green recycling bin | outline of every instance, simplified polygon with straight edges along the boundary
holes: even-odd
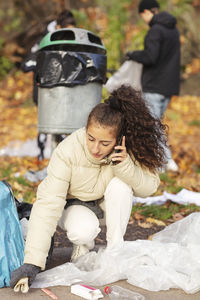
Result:
[[[78,28],[56,30],[54,33],[49,33],[44,37],[40,43],[37,61],[36,77],[38,86],[38,130],[40,133],[61,134],[69,134],[77,129],[86,125],[87,117],[94,106],[101,102],[102,86],[105,80],[107,63],[106,50],[100,38],[92,32]]]

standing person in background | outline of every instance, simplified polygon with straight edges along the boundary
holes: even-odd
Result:
[[[173,16],[166,12],[159,12],[159,3],[155,0],[142,0],[139,4],[138,10],[140,15],[144,22],[150,26],[150,28],[145,38],[144,45],[144,50],[129,52],[126,54],[126,58],[137,62],[143,64],[142,81],[142,89],[144,94],[144,98],[148,104],[153,114],[157,117],[162,118],[166,110],[172,96],[179,94],[180,76],[180,46],[179,33],[176,27],[176,20]],[[166,147],[166,155],[167,161],[166,170],[178,171],[178,167],[174,160],[168,147]]]
[[[33,100],[36,105],[38,105],[38,90],[36,76],[36,72],[37,56],[37,52],[39,49],[39,42],[37,42],[31,49],[31,53],[25,60],[22,64],[21,67],[24,72],[34,71],[33,84]],[[63,28],[69,28],[74,27],[76,26],[76,22],[72,12],[69,10],[65,9],[58,15],[57,19],[52,21],[48,24],[45,33],[44,31],[44,36],[48,33]],[[43,133],[39,133],[37,139],[37,143],[40,150],[40,152],[37,159],[42,160],[44,157],[44,151],[46,143],[47,137],[47,135]],[[56,135],[56,141],[59,142],[63,139],[63,135]]]
[[[76,26],[76,21],[72,12],[66,9],[66,10],[63,11],[59,14],[55,25],[56,25],[56,29],[67,28],[71,28],[72,26],[72,28]]]

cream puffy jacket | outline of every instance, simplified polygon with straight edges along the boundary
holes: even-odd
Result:
[[[52,154],[47,171],[47,176],[39,185],[37,193],[37,199],[34,204],[32,210],[29,225],[27,238],[26,242],[24,263],[29,263],[39,266],[44,269],[47,256],[50,245],[51,239],[56,229],[57,224],[66,203],[66,198],[77,198],[83,201],[87,201],[99,199],[103,197],[106,188],[111,179],[116,176],[132,187],[133,193],[136,196],[145,197],[150,195],[155,192],[160,182],[158,175],[143,169],[137,164],[133,162],[129,155],[124,161],[116,165],[111,165],[108,159],[104,159],[100,161],[92,157],[88,150],[86,142],[86,132],[85,128],[81,128],[72,134],[59,144]]]

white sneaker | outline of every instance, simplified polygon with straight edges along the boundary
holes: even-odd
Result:
[[[86,246],[82,245],[75,245],[74,243],[73,248],[73,249],[71,257],[71,262],[75,262],[78,258],[88,253],[89,251],[89,250]]]
[[[94,241],[93,241],[87,245],[79,245],[73,244],[73,249],[71,257],[71,262],[75,262],[78,258],[88,253],[90,249],[94,248]]]
[[[177,172],[179,170],[178,166],[174,160],[173,159],[169,159],[169,160],[166,166],[166,170],[169,171]]]

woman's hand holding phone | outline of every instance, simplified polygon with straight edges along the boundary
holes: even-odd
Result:
[[[127,153],[125,143],[125,136],[123,136],[122,139],[121,146],[120,144],[115,146],[114,149],[115,150],[113,154],[111,156],[112,162],[113,164],[117,164],[125,160],[127,156]]]

